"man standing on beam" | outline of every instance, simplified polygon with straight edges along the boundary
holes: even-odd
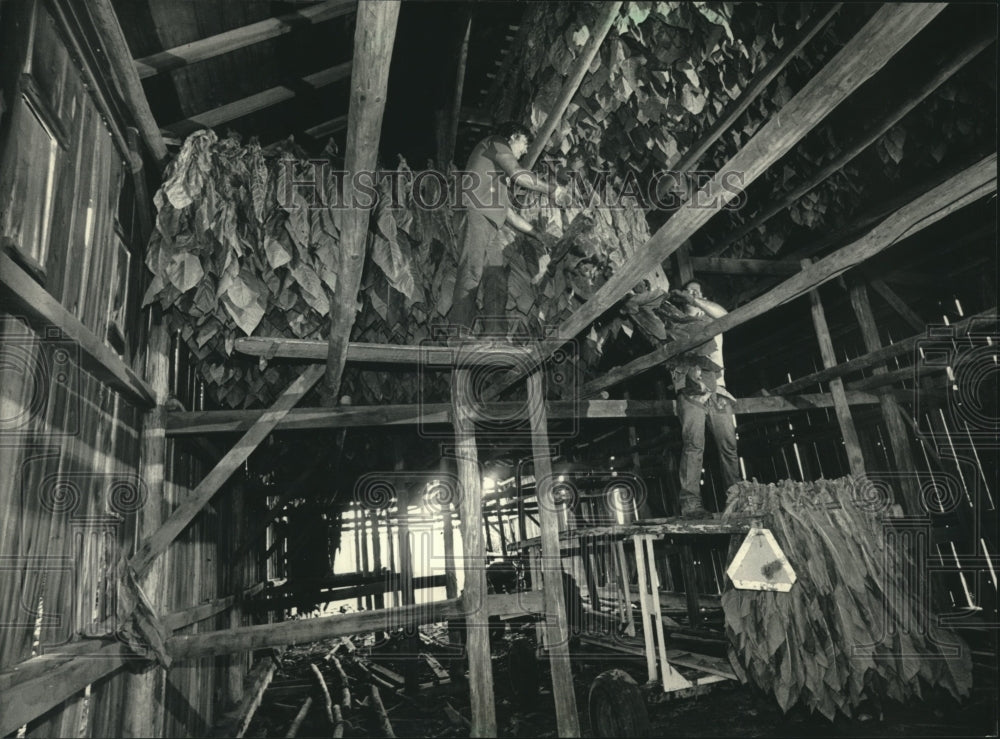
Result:
[[[465,212],[461,251],[449,319],[466,333],[470,330],[476,314],[476,301],[480,282],[484,290],[484,315],[504,325],[507,296],[507,273],[503,262],[499,228],[506,224],[540,242],[537,251],[539,267],[532,284],[539,282],[546,272],[550,258],[547,251],[554,237],[536,228],[512,209],[509,192],[510,184],[549,195],[557,202],[563,201],[563,188],[520,166],[519,160],[529,149],[530,132],[526,127],[513,121],[499,125],[494,134],[482,140],[474,147],[460,181],[461,205]]]
[[[677,397],[677,414],[681,426],[682,450],[679,468],[681,515],[686,518],[711,518],[713,514],[703,507],[701,495],[701,476],[704,452],[706,423],[710,428],[720,456],[723,487],[727,490],[740,479],[734,412],[735,398],[726,390],[722,342],[723,338],[720,333],[704,344],[683,355],[672,369],[672,378]],[[728,312],[718,304],[703,297],[701,284],[696,280],[689,280],[680,291],[671,291],[671,296],[684,303],[686,313],[691,317],[706,316],[714,320],[725,316]]]

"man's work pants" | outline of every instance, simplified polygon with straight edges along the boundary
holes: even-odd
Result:
[[[681,427],[682,447],[679,472],[681,505],[682,513],[701,506],[700,481],[704,455],[706,422],[710,429],[721,457],[721,471],[724,488],[728,489],[740,479],[736,436],[732,403],[729,399],[717,395],[709,398],[705,403],[700,403],[683,394],[678,394],[677,411]]]
[[[480,213],[469,209],[466,214],[462,237],[462,250],[458,266],[449,321],[470,330],[477,315],[477,295],[480,283],[483,283],[484,297],[483,317],[488,320],[480,321],[480,332],[492,333],[505,331],[505,324],[507,293],[507,273],[502,260],[502,250],[499,227]]]

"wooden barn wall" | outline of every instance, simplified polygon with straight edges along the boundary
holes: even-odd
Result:
[[[78,347],[53,329],[31,324],[12,304],[0,303],[0,625],[0,671],[80,635],[104,637],[115,632],[115,565],[136,548],[136,512],[148,501],[138,473],[143,412],[80,367]],[[4,50],[0,78],[4,104],[0,116],[0,247],[89,329],[142,374],[146,326],[138,308],[144,245],[137,224],[135,199],[130,171],[109,127],[120,123],[103,119],[65,29],[45,0],[8,0],[0,4],[0,41]],[[227,489],[186,529],[165,555],[164,611],[178,611],[221,596],[224,576],[219,543],[233,540],[232,526],[244,524],[244,517],[230,518],[233,492]],[[212,726],[223,675],[232,679],[232,664],[211,658],[174,664],[168,672],[162,697],[162,733],[175,736],[203,736]],[[121,672],[99,681],[28,725],[28,736],[120,736],[125,682]],[[165,518],[206,472],[203,452],[197,458],[185,444],[170,441],[167,446],[165,495],[160,504]],[[171,393],[189,409],[202,409],[200,386],[187,356],[172,353]],[[189,632],[230,626],[230,615],[223,614],[185,628]],[[254,579],[253,572],[240,572],[242,580]]]

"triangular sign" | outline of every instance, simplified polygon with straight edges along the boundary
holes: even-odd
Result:
[[[737,589],[788,592],[796,580],[796,575],[769,529],[753,527],[748,533],[746,538],[727,569],[727,573]]]

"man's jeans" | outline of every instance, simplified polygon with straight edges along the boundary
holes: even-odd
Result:
[[[739,466],[732,400],[713,394],[703,405],[683,394],[678,394],[677,410],[682,432],[682,451],[679,470],[681,507],[683,513],[701,506],[700,481],[704,454],[706,421],[710,428],[721,458],[721,472],[724,486],[726,490],[739,480]]]
[[[480,330],[488,333],[503,332],[508,285],[506,269],[503,265],[499,228],[481,213],[471,210],[467,212],[462,237],[462,251],[457,272],[452,304],[449,316],[450,322],[471,330],[477,312],[476,303],[480,282],[483,286],[484,308],[483,315],[489,320],[481,322]]]

